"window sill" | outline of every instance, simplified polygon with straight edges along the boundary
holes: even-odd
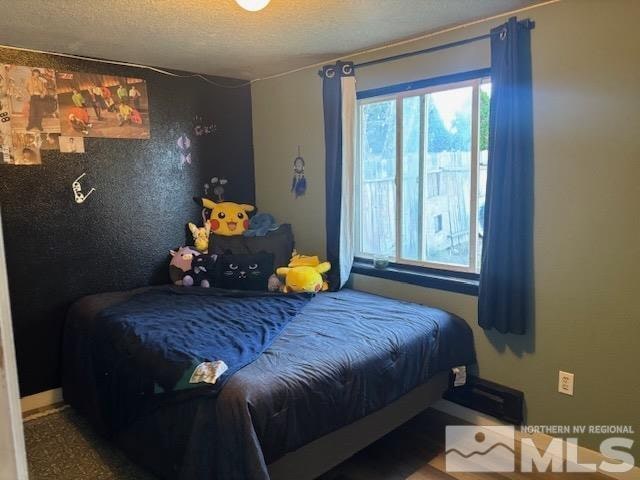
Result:
[[[418,267],[392,263],[387,268],[383,269],[374,268],[370,260],[362,259],[355,259],[352,269],[352,273],[386,279],[425,287],[435,289],[477,296],[479,287],[479,276],[475,274],[467,274],[449,271],[441,271],[423,267]]]

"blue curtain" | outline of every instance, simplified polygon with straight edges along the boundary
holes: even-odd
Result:
[[[495,329],[502,333],[524,334],[534,319],[533,236],[534,194],[532,95],[530,33],[533,23],[528,20],[518,22],[514,16],[505,24],[491,30],[491,66],[492,88],[489,125],[489,160],[488,164],[482,260],[478,305],[478,317],[480,326],[486,329]]]
[[[319,73],[323,80],[323,95],[326,162],[325,170],[326,180],[326,235],[327,257],[331,264],[331,269],[328,273],[329,286],[331,290],[338,290],[347,280],[353,258],[348,258],[345,243],[353,241],[345,238],[345,229],[343,225],[343,92],[342,77],[354,77],[353,62],[339,62],[334,65],[325,66]]]

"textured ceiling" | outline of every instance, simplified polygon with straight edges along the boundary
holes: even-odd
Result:
[[[105,58],[203,73],[247,79],[259,78],[337,57],[355,51],[426,33],[448,26],[508,11],[534,3],[539,0],[272,0],[267,8],[259,12],[245,12],[232,0],[0,0],[0,44]]]

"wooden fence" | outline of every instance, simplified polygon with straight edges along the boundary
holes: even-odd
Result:
[[[436,260],[440,256],[445,262],[448,257],[468,255],[470,206],[470,152],[443,152],[436,154],[428,154],[426,159],[427,173],[424,196],[424,208],[426,208],[424,235],[427,239],[429,260]],[[396,184],[393,178],[364,180],[360,186],[361,192],[360,215],[362,252],[367,253],[380,253],[395,257],[396,217]],[[426,260],[420,257],[419,232],[421,209],[419,203],[419,179],[415,176],[404,176],[403,182],[402,256],[409,259]],[[481,152],[478,171],[478,208],[484,205],[487,158],[486,152]],[[439,221],[433,219],[441,214]]]

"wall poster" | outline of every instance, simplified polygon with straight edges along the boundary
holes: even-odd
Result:
[[[56,81],[60,115],[60,126],[62,134],[66,136],[80,136],[110,138],[150,139],[149,118],[149,106],[146,82],[141,79],[107,75],[72,72],[57,72]]]
[[[84,137],[150,139],[149,106],[146,82],[141,79],[117,76],[76,72],[57,72],[52,69],[8,64],[0,66],[0,163],[18,165],[41,165],[41,150],[55,150],[67,153],[84,153]],[[206,125],[204,132],[209,133],[213,126]]]
[[[54,70],[45,68],[4,64],[0,72],[0,134],[2,138],[3,163],[22,165],[36,165],[41,163],[40,149],[43,137],[60,134],[60,126],[58,104],[56,98],[56,79]]]

